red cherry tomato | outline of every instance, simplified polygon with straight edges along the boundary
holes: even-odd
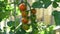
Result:
[[[27,9],[27,5],[26,7],[25,3],[21,3],[19,6],[19,8],[21,11],[25,11]]]

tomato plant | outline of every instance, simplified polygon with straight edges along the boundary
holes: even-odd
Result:
[[[35,2],[32,3],[32,5],[29,4],[29,2],[27,0],[21,0],[21,1],[24,1],[21,3],[19,0],[13,0],[14,2],[11,3],[8,3],[8,0],[0,0],[0,22],[5,19],[9,19],[11,16],[12,15],[14,17],[14,21],[11,20],[9,22],[7,22],[7,25],[9,26],[8,28],[10,28],[9,34],[27,34],[28,33],[28,34],[38,34],[39,31],[38,31],[38,28],[37,28],[38,25],[37,25],[37,21],[36,21],[36,12],[38,12],[36,11],[36,8],[45,8],[45,9],[48,8],[52,4],[52,5],[54,8],[57,8],[59,5],[57,2],[60,2],[60,0],[54,0],[54,1],[51,1],[51,0],[36,0]],[[60,17],[58,15],[60,14],[59,12],[55,12],[53,14],[56,20],[57,19],[56,22],[59,22],[60,23],[60,20],[59,20]],[[21,21],[22,21],[22,24],[20,23],[20,19],[17,17],[18,15],[16,13],[18,12],[21,12],[22,18]],[[6,34],[6,28],[4,29],[4,32],[2,32],[2,30],[0,29],[0,34],[2,33],[5,33]],[[32,31],[29,32],[26,32],[26,30],[29,30],[31,25],[31,29]],[[47,32],[46,29],[44,30],[46,32],[45,34],[47,34]],[[10,4],[13,4],[14,6],[12,6]],[[28,16],[29,13],[31,14]],[[49,34],[51,31],[48,32]],[[18,9],[16,7],[18,7]],[[32,7],[33,9],[31,9]],[[60,25],[59,23],[58,25]],[[15,1],[17,1],[15,2]],[[14,7],[12,8],[12,7]],[[28,7],[30,7],[28,8]],[[19,11],[19,10],[21,10]],[[56,17],[56,16],[58,16]],[[42,28],[42,29],[44,29]],[[14,30],[12,31],[12,30]],[[12,14],[11,13],[12,13]],[[11,15],[10,15],[11,14]],[[56,14],[57,14],[57,15]],[[58,19],[57,18],[58,18]],[[20,25],[21,24],[21,25]],[[40,24],[39,25],[40,25]],[[51,29],[51,28],[50,28]]]

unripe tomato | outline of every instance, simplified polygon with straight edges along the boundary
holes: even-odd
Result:
[[[24,18],[22,18],[22,23],[27,24],[28,23],[28,19]]]
[[[26,7],[25,3],[21,3],[19,6],[19,8],[21,11],[25,11],[27,9],[27,5]]]
[[[23,24],[22,27],[22,29],[27,30],[29,29],[29,25],[25,24]]]
[[[22,17],[26,17],[27,15],[25,11],[23,12],[22,13]]]
[[[36,14],[36,10],[35,9],[31,9],[32,14]]]

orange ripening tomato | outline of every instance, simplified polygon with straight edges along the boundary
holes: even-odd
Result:
[[[22,18],[22,23],[27,24],[28,23],[28,19],[24,18]]]
[[[26,7],[25,3],[21,3],[19,6],[19,8],[21,11],[25,11],[27,9],[27,5]]]
[[[26,17],[27,15],[25,11],[23,12],[22,13],[22,17]]]
[[[35,9],[31,9],[32,14],[36,14],[36,10]]]

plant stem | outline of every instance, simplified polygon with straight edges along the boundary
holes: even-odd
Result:
[[[14,0],[14,15],[15,21],[16,19],[16,3],[15,5],[16,0]],[[15,25],[14,25],[16,29],[16,21],[15,22]],[[14,30],[14,34],[15,34],[15,28]]]

